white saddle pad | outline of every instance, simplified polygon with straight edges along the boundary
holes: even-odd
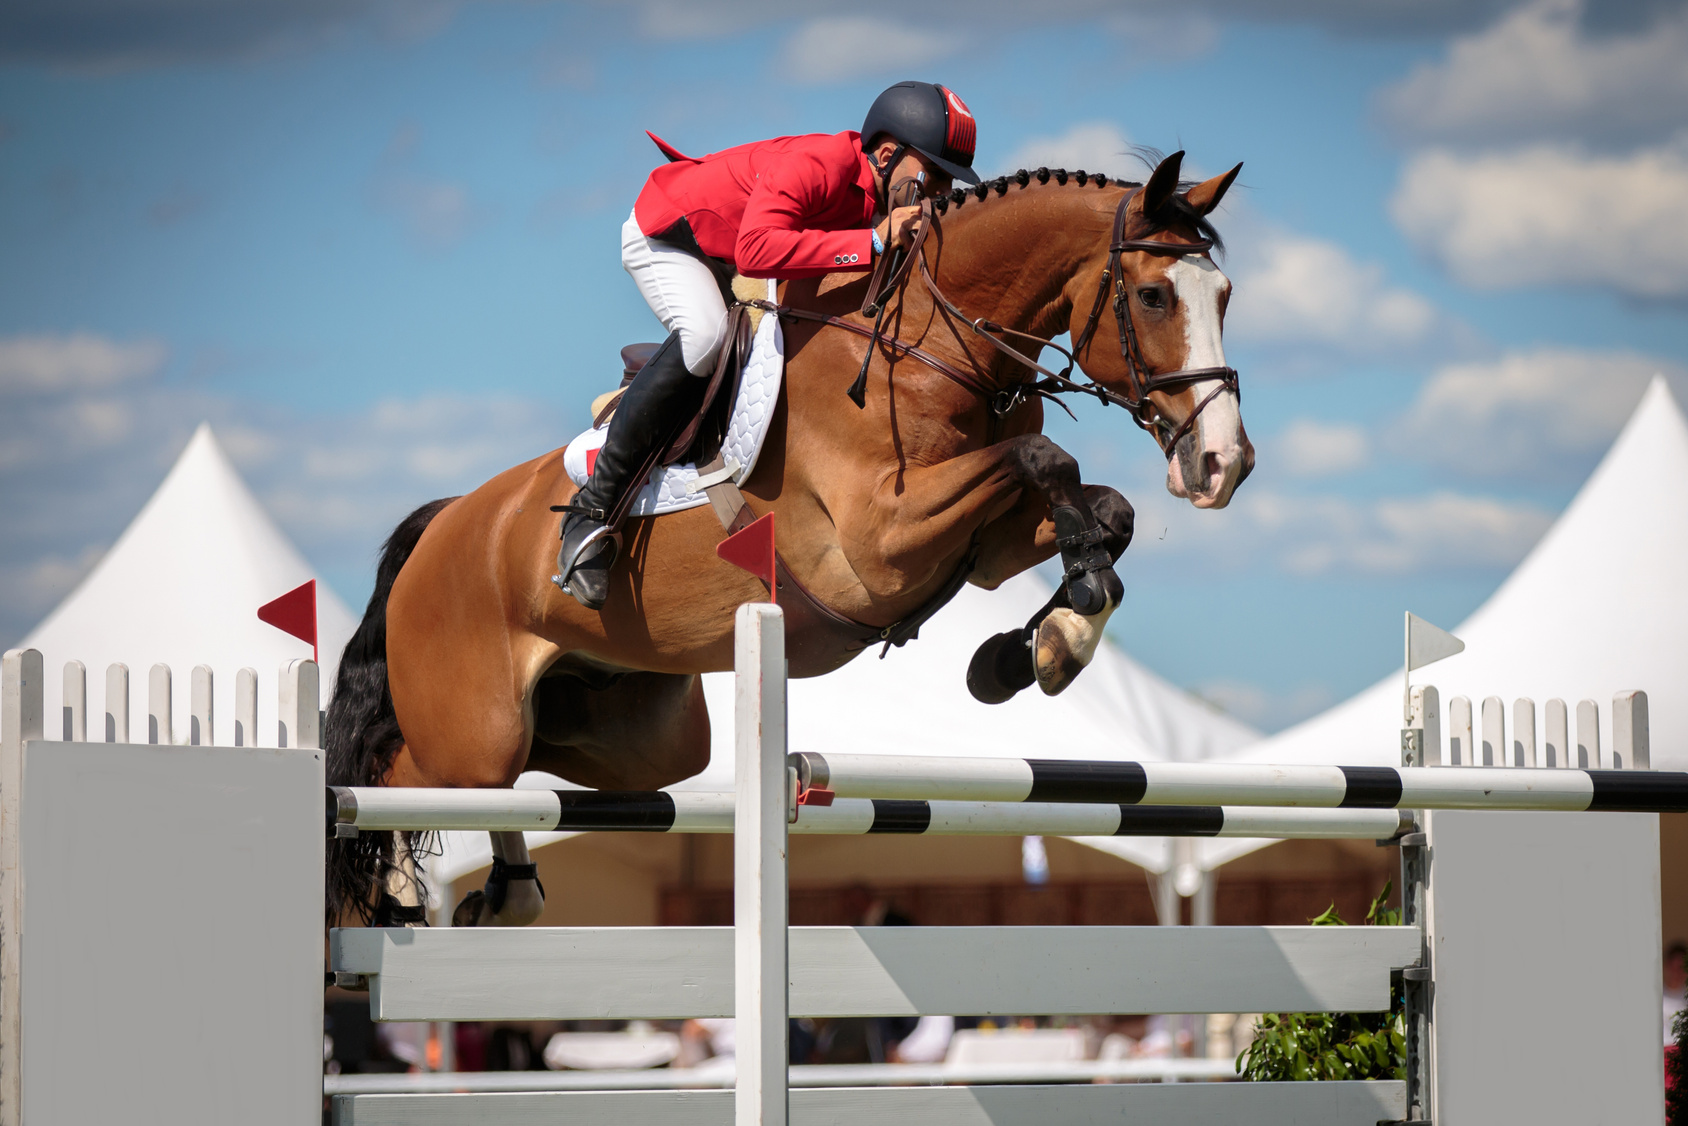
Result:
[[[783,335],[778,316],[764,315],[758,328],[739,384],[721,450],[726,466],[737,466],[730,478],[740,485],[752,472],[769,427],[778,398],[783,372]],[[688,492],[688,486],[699,479],[698,466],[689,463],[657,468],[630,508],[629,516],[649,516],[687,509],[708,503],[704,491]],[[584,484],[607,436],[608,424],[589,430],[569,443],[564,454],[564,468],[577,487]],[[777,300],[776,282],[769,281],[767,297],[771,301]]]

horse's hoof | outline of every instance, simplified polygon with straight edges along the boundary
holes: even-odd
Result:
[[[1054,696],[1063,691],[1092,660],[1103,633],[1107,615],[1085,616],[1066,608],[1058,608],[1051,611],[1038,626],[1032,654],[1036,680],[1041,690],[1047,695]]]
[[[477,889],[468,893],[453,911],[451,922],[452,927],[472,927],[481,925],[481,917],[485,908],[485,893]]]
[[[1036,676],[1027,639],[1027,630],[1021,629],[997,634],[980,645],[970,662],[966,677],[967,687],[975,699],[987,705],[1005,702],[1035,681]]]

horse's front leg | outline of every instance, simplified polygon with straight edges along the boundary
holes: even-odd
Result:
[[[1116,603],[1122,591],[1104,544],[1112,533],[1097,522],[1081,482],[1076,459],[1041,433],[1013,437],[986,448],[924,466],[897,465],[886,471],[865,507],[837,518],[840,538],[855,573],[873,599],[898,596],[912,583],[929,577],[938,561],[952,557],[986,527],[1027,502],[1026,513],[1048,514],[1056,548],[1061,551],[1075,605],[1088,614],[1099,611],[1111,598]]]
[[[980,530],[978,562],[969,580],[972,584],[992,591],[1008,579],[1049,559],[1057,552],[1056,532],[1048,497],[1027,490],[1013,507]],[[1083,499],[1104,531],[1102,546],[1116,564],[1133,539],[1134,511],[1128,500],[1110,486],[1084,485]]]
[[[1063,583],[1051,601],[1034,614],[1024,627],[996,635],[981,645],[968,667],[967,682],[971,693],[983,703],[1001,703],[1036,681],[1046,694],[1058,694],[1090,663],[1119,596],[1109,598],[1101,611],[1087,616],[1074,611],[1068,583]],[[1048,498],[1027,494],[1003,516],[983,529],[979,562],[972,581],[988,589],[1049,558],[1057,549],[1058,534]],[[1134,510],[1122,495],[1107,486],[1083,486],[1085,501],[1103,532],[1102,546],[1111,560],[1118,560],[1131,541],[1134,522]]]

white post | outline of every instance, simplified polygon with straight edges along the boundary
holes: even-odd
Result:
[[[739,606],[735,626],[736,713],[735,724],[737,793],[735,808],[735,1004],[737,1051],[735,1126],[785,1126],[788,1121],[788,947],[786,753],[786,668],[783,612],[774,604],[750,603]]]
[[[1413,765],[1433,767],[1443,765],[1439,692],[1434,686],[1419,686],[1411,689],[1408,726],[1422,730],[1422,761]]]
[[[21,1003],[21,870],[19,864],[21,789],[24,744],[44,738],[44,660],[39,650],[8,650],[0,660],[0,1126],[21,1126]]]
[[[151,667],[148,680],[148,744],[173,745],[172,698],[172,676],[170,668],[160,662]]]
[[[215,745],[214,729],[213,672],[209,666],[199,665],[192,670],[190,684],[190,721],[189,744],[210,746]]]
[[[1598,769],[1602,767],[1600,751],[1598,705],[1594,700],[1584,699],[1578,703],[1576,713],[1577,719],[1576,734],[1577,748],[1575,766],[1587,769]]]
[[[1545,751],[1548,767],[1570,768],[1575,766],[1569,741],[1568,711],[1565,702],[1559,698],[1551,698],[1546,701],[1544,710],[1545,722]]]
[[[1449,702],[1449,763],[1453,766],[1469,766],[1478,764],[1472,742],[1472,712],[1470,700],[1463,696],[1455,696]]]
[[[1650,746],[1648,700],[1645,691],[1631,690],[1617,693],[1614,697],[1612,717],[1613,735],[1613,767],[1621,769],[1650,770]]]
[[[71,660],[65,664],[63,672],[63,742],[87,742],[87,693],[85,664],[78,660]]]
[[[1482,751],[1480,763],[1485,766],[1503,767],[1508,765],[1504,727],[1504,703],[1499,697],[1491,696],[1483,700],[1481,710],[1482,734]]]
[[[1534,701],[1530,698],[1518,698],[1514,704],[1513,766],[1535,768],[1537,764],[1537,748]]]
[[[256,670],[246,666],[239,671],[236,682],[234,746],[257,746],[257,735],[258,687]]]
[[[105,684],[105,741],[109,743],[129,743],[129,671],[125,663],[114,663],[107,668]]]
[[[319,668],[314,660],[296,659],[285,663],[279,670],[279,692],[278,747],[320,748]]]

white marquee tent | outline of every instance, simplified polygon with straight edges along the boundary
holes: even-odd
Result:
[[[1503,698],[1510,732],[1513,701],[1524,696],[1536,701],[1539,730],[1544,700],[1559,696],[1575,711],[1577,700],[1593,699],[1600,705],[1603,753],[1610,755],[1610,702],[1617,691],[1642,688],[1649,694],[1652,767],[1688,770],[1688,556],[1688,422],[1662,378],[1655,378],[1614,444],[1561,516],[1513,573],[1483,605],[1453,631],[1466,644],[1464,652],[1417,671],[1413,683],[1437,686],[1441,699],[1444,746],[1447,738],[1447,702],[1456,694],[1470,698],[1475,713],[1487,695]],[[1324,713],[1226,758],[1236,762],[1399,766],[1403,678],[1400,670]],[[1197,842],[1197,863],[1208,870],[1272,842],[1215,839]]]
[[[104,714],[106,669],[111,663],[124,662],[130,671],[130,738],[146,739],[148,672],[156,662],[171,666],[175,741],[186,741],[191,669],[201,663],[213,668],[216,742],[232,743],[235,679],[240,667],[254,667],[259,676],[259,743],[275,745],[277,670],[289,660],[311,657],[311,646],[257,619],[257,608],[317,576],[247,488],[217,442],[208,424],[201,424],[154,495],[82,583],[20,644],[43,652],[50,702],[57,700],[62,666],[73,658],[86,665],[90,738],[103,738],[97,718]],[[319,638],[325,697],[355,623],[350,611],[319,579],[317,585]]]

